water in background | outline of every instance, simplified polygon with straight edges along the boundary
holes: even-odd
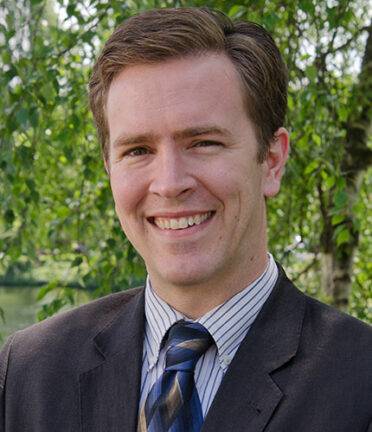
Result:
[[[16,331],[29,326],[37,322],[37,311],[41,308],[41,304],[47,302],[48,297],[37,303],[36,300],[37,294],[40,288],[30,287],[0,287],[0,306],[3,310],[5,315],[5,324],[0,317],[0,349],[9,336]],[[77,305],[85,303],[90,300],[90,293],[80,291],[78,294]]]

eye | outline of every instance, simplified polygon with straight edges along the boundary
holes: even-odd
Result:
[[[122,155],[125,157],[135,157],[142,156],[149,153],[149,151],[147,148],[143,147],[136,147],[127,151]]]
[[[223,144],[219,142],[215,141],[208,140],[205,140],[198,142],[195,144],[194,143],[194,147],[203,147],[218,146],[222,146]]]

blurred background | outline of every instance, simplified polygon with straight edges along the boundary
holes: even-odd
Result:
[[[280,194],[268,202],[269,249],[282,264],[301,290],[365,321],[372,322],[371,196],[372,192],[371,166],[372,156],[371,136],[372,64],[371,12],[366,0],[300,0],[296,2],[283,0],[190,1],[80,0],[0,0],[0,323],[0,347],[12,332],[58,312],[101,296],[141,284],[146,276],[143,263],[126,239],[116,218],[108,180],[101,159],[98,140],[87,102],[87,84],[95,58],[115,26],[134,13],[154,7],[195,6],[216,7],[234,18],[244,18],[260,23],[273,34],[287,63],[290,77],[288,127],[292,147]]]

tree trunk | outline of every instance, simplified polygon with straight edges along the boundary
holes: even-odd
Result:
[[[343,310],[347,309],[351,288],[353,269],[353,258],[358,245],[358,229],[353,212],[353,208],[359,196],[363,178],[367,169],[372,161],[372,150],[367,147],[371,127],[372,73],[372,40],[370,27],[358,84],[350,98],[350,105],[357,107],[354,114],[349,117],[346,127],[345,149],[341,169],[346,182],[346,190],[347,204],[345,214],[345,218],[342,222],[350,233],[349,239],[338,246],[335,236],[336,225],[332,225],[332,215],[328,213],[332,206],[323,211],[324,222],[322,236],[322,289],[334,306]]]

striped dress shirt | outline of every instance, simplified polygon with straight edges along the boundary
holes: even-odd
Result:
[[[278,270],[273,257],[269,253],[269,260],[267,268],[259,278],[243,290],[224,303],[218,306],[195,321],[203,325],[211,334],[215,342],[199,360],[195,369],[195,381],[202,408],[204,418],[209,409],[221,382],[236,352],[270,294],[276,282],[278,275]],[[146,322],[143,355],[140,400],[139,411],[142,406],[152,386],[165,370],[165,350],[162,346],[163,339],[170,327],[179,320],[193,321],[171,307],[156,295],[152,289],[149,279],[147,279],[145,291],[145,308]]]

